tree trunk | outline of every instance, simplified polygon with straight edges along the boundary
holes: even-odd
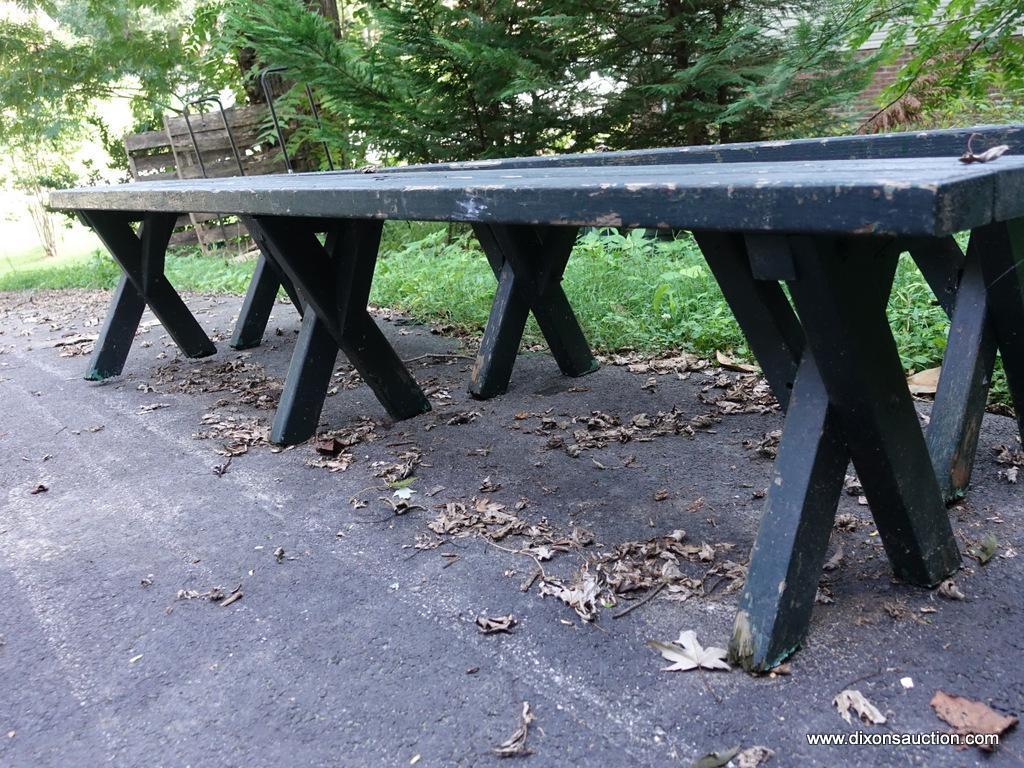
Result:
[[[250,73],[265,66],[272,66],[273,64],[258,61],[255,51],[250,48],[243,48],[236,54],[236,61],[241,73],[248,102],[252,104],[261,104],[267,102],[257,77],[253,77]],[[306,0],[306,5],[309,10],[322,16],[331,22],[336,37],[340,37],[340,19],[337,0]],[[288,85],[279,78],[270,78],[268,83],[273,97],[281,95],[288,90]]]
[[[306,0],[306,5],[308,9],[318,14],[331,21],[336,36],[340,36],[340,19],[337,0]]]

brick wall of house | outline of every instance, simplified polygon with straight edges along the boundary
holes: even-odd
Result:
[[[871,83],[857,98],[854,104],[857,112],[873,112],[880,107],[879,101],[881,92],[896,79],[898,73],[910,58],[911,50],[907,49],[894,61],[879,68],[875,73]]]

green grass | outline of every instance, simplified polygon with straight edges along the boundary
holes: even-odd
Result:
[[[688,236],[668,241],[649,239],[637,230],[625,236],[613,231],[587,233],[580,238],[566,271],[564,287],[594,346],[603,350],[630,348],[648,352],[677,347],[705,353],[726,347],[745,351],[744,341],[693,241]],[[479,247],[465,233],[450,239],[445,228],[395,250],[379,261],[371,299],[377,304],[399,308],[420,319],[440,320],[467,331],[478,332],[486,322],[495,286],[494,278]],[[527,341],[540,341],[539,330],[532,323],[527,332]]]
[[[5,270],[0,266],[0,291],[79,288],[86,289],[109,289],[115,286],[120,276],[120,270],[108,256],[98,251],[89,254],[53,263],[42,262],[23,269]],[[197,255],[192,249],[168,253],[166,267],[168,278],[179,290],[189,292],[239,294],[244,293],[252,273],[255,261]]]
[[[637,231],[625,235],[609,230],[582,235],[565,273],[564,287],[593,346],[603,352],[631,349],[653,354],[678,348],[711,357],[719,349],[749,359],[749,350],[711,274],[689,234],[673,240],[653,239]],[[371,299],[375,304],[399,309],[422,321],[440,321],[468,333],[478,333],[485,325],[496,285],[484,255],[466,230],[439,225],[387,225]],[[948,321],[912,260],[901,259],[889,305],[889,318],[907,371],[939,366],[945,348]],[[112,288],[120,275],[110,258],[96,251],[51,263],[22,259],[20,268],[8,269],[0,260],[0,291],[52,288]],[[201,256],[195,249],[176,249],[168,254],[167,275],[178,289],[185,292],[243,294],[251,275],[254,262],[233,257]],[[1006,401],[1005,380],[1000,369],[994,381],[994,400]],[[529,343],[543,340],[532,319],[525,338]]]

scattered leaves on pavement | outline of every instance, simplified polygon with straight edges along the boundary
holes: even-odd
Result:
[[[534,414],[541,422],[531,433],[547,437],[547,447],[552,450],[561,449],[574,458],[579,456],[583,451],[604,448],[613,443],[647,442],[666,435],[681,435],[693,437],[700,431],[706,431],[720,421],[716,414],[700,414],[693,416],[676,409],[666,412],[659,412],[655,414],[640,413],[625,419],[621,417],[595,410],[589,415],[560,420],[548,414]]]
[[[917,372],[907,378],[908,387],[912,395],[934,395],[937,391],[938,384],[941,371],[941,367],[935,367]]]
[[[733,371],[744,373],[760,373],[760,368],[756,365],[749,364],[740,362],[736,360],[729,355],[719,350],[716,353],[716,361],[724,368]]]
[[[937,591],[941,596],[951,600],[966,600],[966,595],[962,592],[953,579],[948,579],[939,584]]]
[[[283,386],[283,381],[267,375],[262,365],[241,358],[224,361],[193,363],[176,360],[157,369],[153,380],[154,390],[159,392],[187,394],[204,393],[226,393],[232,396],[230,400],[219,401],[216,405],[246,405],[265,410],[276,408]]]
[[[482,634],[510,633],[512,628],[519,623],[511,613],[507,615],[494,617],[480,616],[476,618],[476,624]]]
[[[995,462],[1005,468],[998,471],[998,476],[1007,482],[1012,484],[1016,484],[1018,480],[1019,467],[1024,466],[1024,452],[1012,449],[1003,443],[992,448],[995,455]]]
[[[749,439],[743,441],[744,448],[755,451],[758,455],[768,459],[773,460],[777,457],[779,445],[782,434],[782,429],[778,429],[766,432],[760,440]]]
[[[588,622],[594,620],[598,614],[600,606],[599,601],[603,589],[598,577],[584,571],[580,573],[574,581],[567,585],[559,579],[549,578],[542,580],[539,590],[540,596],[553,596],[560,600],[573,609],[581,619]]]
[[[242,585],[241,583],[229,592],[225,592],[221,587],[215,587],[204,592],[200,592],[196,590],[179,590],[176,595],[176,601],[206,600],[223,606],[227,606],[242,598]],[[169,608],[168,613],[172,610]]]
[[[699,758],[691,764],[691,768],[723,768],[728,765],[733,758],[739,753],[740,745],[731,748],[708,753]]]
[[[998,540],[994,534],[989,533],[980,541],[972,542],[967,548],[967,554],[978,561],[980,565],[986,565],[995,555],[998,549]]]
[[[764,746],[753,746],[741,751],[734,759],[736,768],[757,768],[768,761],[776,752]]]
[[[519,723],[512,735],[496,747],[492,749],[492,753],[501,758],[518,757],[525,757],[533,752],[526,746],[526,742],[530,725],[535,719],[528,702],[523,701]]]
[[[929,703],[940,718],[954,728],[959,734],[995,734],[1002,735],[1018,724],[1018,717],[1011,715],[1006,715],[998,712],[982,702],[951,694],[938,689]],[[993,751],[993,745],[978,746],[987,751]]]
[[[861,721],[867,724],[883,724],[887,721],[885,717],[859,690],[847,689],[839,693],[832,702],[843,719],[849,724],[853,724],[851,709],[855,712]]]
[[[201,440],[211,439],[221,441],[223,447],[217,451],[221,456],[237,456],[248,452],[250,447],[269,444],[269,429],[261,419],[247,420],[235,414],[227,414],[212,412],[202,415],[200,421],[202,428],[192,436]]]
[[[695,632],[691,630],[681,631],[676,643],[668,643],[652,640],[646,644],[661,653],[662,657],[671,662],[668,667],[664,667],[662,671],[687,671],[700,668],[711,670],[722,670],[727,671],[731,669],[726,661],[727,653],[725,649],[712,646],[705,648],[697,641]]]

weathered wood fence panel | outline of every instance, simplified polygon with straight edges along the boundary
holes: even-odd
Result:
[[[228,108],[223,117],[219,111],[190,115],[191,130],[184,116],[165,116],[163,129],[127,135],[124,140],[133,181],[141,182],[175,179],[210,178],[244,175],[260,175],[286,172],[285,160],[280,148],[268,142],[263,131],[269,120],[269,114],[265,104]],[[191,214],[178,220],[171,242],[177,244],[199,243],[205,250],[223,243],[239,244],[246,250],[250,245],[246,230],[235,217],[207,214]],[[230,137],[225,127],[224,116],[231,131]],[[238,153],[237,157],[231,143],[232,137]]]

